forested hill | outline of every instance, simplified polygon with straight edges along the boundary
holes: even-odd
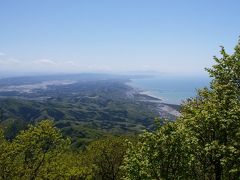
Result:
[[[90,141],[109,134],[135,134],[140,132],[144,129],[153,129],[154,117],[165,117],[173,120],[177,117],[165,110],[161,110],[160,106],[165,106],[173,110],[179,107],[163,104],[160,100],[140,93],[125,83],[129,80],[125,77],[100,75],[85,75],[46,76],[44,77],[29,77],[2,79],[0,82],[0,97],[1,119],[2,123],[6,128],[6,137],[13,138],[19,130],[24,129],[28,123],[32,124],[44,119],[50,119],[54,120],[56,127],[60,128],[64,135],[71,136],[75,145],[80,147],[82,143]]]

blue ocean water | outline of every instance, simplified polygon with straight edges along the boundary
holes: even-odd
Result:
[[[209,86],[210,78],[206,77],[171,77],[155,76],[153,77],[141,78],[135,79],[131,79],[131,81],[129,84],[133,87],[138,89],[149,95],[156,97],[157,97],[163,100],[163,102],[173,104],[180,104],[186,99],[191,97],[195,97],[197,93],[197,89],[198,89]]]

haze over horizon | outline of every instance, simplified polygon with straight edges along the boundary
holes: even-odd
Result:
[[[145,1],[133,0],[111,1],[107,0],[99,1],[95,0],[91,1],[62,1],[52,0],[32,1],[26,0],[20,1],[15,0],[11,1],[2,1],[0,7],[0,21],[1,25],[0,42],[0,76],[24,74],[65,73],[97,72],[112,73],[147,72],[155,72],[168,74],[205,75],[204,68],[213,65],[213,55],[219,55],[220,45],[224,46],[228,52],[234,47],[240,34],[240,23],[238,14],[240,5],[238,0],[208,1],[197,1],[185,0],[180,2],[176,0],[166,1]]]

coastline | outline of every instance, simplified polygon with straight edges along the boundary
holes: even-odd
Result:
[[[160,116],[165,116],[165,112],[166,113],[170,114],[176,117],[179,117],[181,115],[179,111],[176,109],[172,107],[174,106],[178,106],[180,105],[172,104],[168,104],[164,102],[163,101],[163,100],[155,96],[153,96],[147,91],[142,91],[144,92],[140,92],[140,95],[144,96],[147,98],[143,100],[141,100],[146,102],[155,103],[156,105],[156,109],[158,112]],[[155,100],[152,100],[153,99]]]
[[[151,91],[144,90],[140,88],[135,86],[129,82],[126,82],[126,85],[130,87],[132,89],[129,93],[128,91],[128,96],[135,99],[137,101],[143,101],[143,102],[155,104],[155,109],[158,113],[160,117],[165,117],[167,113],[168,114],[171,115],[175,117],[179,117],[181,115],[179,111],[179,108],[174,108],[174,106],[180,107],[180,105],[176,104],[170,104],[163,101],[162,98],[152,94]]]
[[[138,92],[140,93],[139,94],[148,96],[157,100],[161,101],[163,104],[163,99],[162,98],[155,95],[150,91],[142,90]]]
[[[164,102],[163,98],[153,94],[151,91],[138,87],[133,84],[131,79],[130,79],[126,82],[124,83],[131,88],[132,88],[134,94],[140,96],[145,97],[144,100],[144,101],[160,103],[166,103],[168,102]]]
[[[149,78],[129,78],[128,85],[132,86],[131,87],[139,89],[141,93],[146,94],[150,96],[155,97],[162,100],[163,103],[180,105],[186,100],[191,97],[195,97],[197,94],[197,89],[201,89],[208,86],[210,79],[205,77],[201,77],[197,78],[193,77],[188,77],[184,78],[180,77],[171,77],[155,76],[157,77]]]

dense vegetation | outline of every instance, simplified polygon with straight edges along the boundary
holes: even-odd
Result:
[[[240,42],[239,42],[233,55],[228,55],[225,51],[223,46],[221,51],[222,57],[220,58],[215,57],[216,65],[211,69],[207,69],[211,77],[213,78],[209,89],[207,88],[198,91],[198,97],[187,100],[183,105],[180,118],[175,123],[167,123],[154,132],[146,132],[142,135],[137,145],[132,145],[131,143],[126,155],[123,167],[126,173],[123,179],[203,179],[240,179]]]
[[[1,179],[113,179],[139,180],[164,179],[209,179],[213,180],[228,179],[233,180],[240,179],[240,64],[240,41],[235,49],[234,55],[228,55],[222,47],[221,51],[222,57],[220,58],[215,57],[216,64],[212,68],[207,70],[212,78],[210,88],[205,88],[199,91],[197,97],[187,100],[182,106],[181,116],[174,122],[161,120],[156,130],[144,132],[140,137],[108,137],[93,142],[84,149],[78,150],[74,150],[70,148],[70,139],[63,137],[61,133],[54,125],[52,121],[41,121],[34,125],[30,125],[26,130],[22,131],[15,137],[8,141],[4,136],[4,130],[0,130],[0,171]]]
[[[148,96],[135,93],[135,90],[129,86],[125,84],[126,80],[89,80],[85,78],[83,80],[73,84],[57,86],[52,85],[45,89],[37,89],[30,92],[22,92],[14,91],[0,92],[0,116],[2,126],[6,127],[5,133],[6,139],[13,139],[20,130],[26,129],[27,124],[33,124],[43,119],[49,119],[54,120],[55,126],[61,129],[62,133],[66,136],[70,136],[75,147],[81,146],[95,139],[106,136],[110,134],[118,135],[123,134],[135,134],[146,128],[151,129],[152,127],[154,117],[158,115],[157,104],[151,102],[143,101],[143,99],[155,99]],[[23,83],[37,83],[41,79],[33,80],[27,80],[23,78]],[[8,81],[1,80],[0,86],[7,83]],[[172,116],[166,114],[167,118]]]
[[[120,169],[127,146],[126,146],[125,141],[127,137],[108,137],[102,140],[98,140],[93,142],[83,151],[72,150],[70,146],[70,141],[68,138],[64,138],[58,129],[54,125],[52,121],[44,120],[34,126],[30,125],[27,130],[23,131],[15,137],[12,141],[8,141],[4,138],[2,129],[0,133],[0,179],[96,179],[119,179],[122,175],[122,170]],[[130,140],[133,138],[128,138]]]

